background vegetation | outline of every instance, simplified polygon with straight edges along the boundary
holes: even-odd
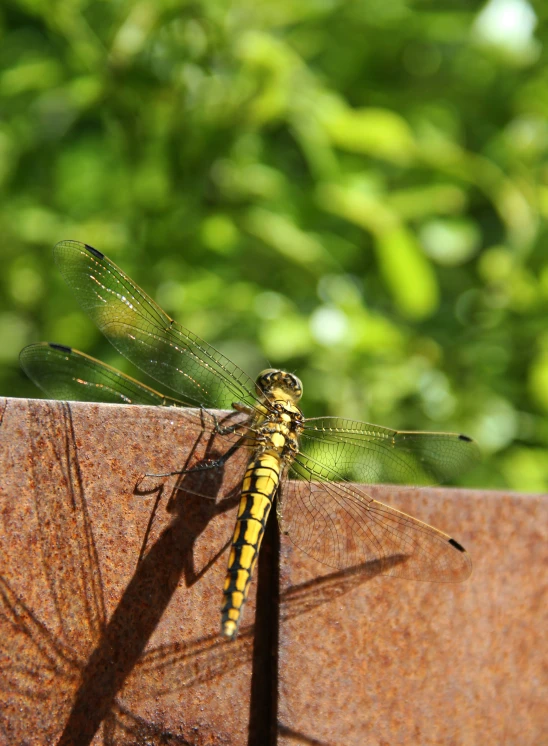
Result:
[[[4,395],[38,396],[18,369],[17,354],[25,344],[44,339],[69,344],[129,371],[82,313],[53,267],[50,246],[64,237],[86,241],[106,253],[185,325],[217,346],[254,376],[265,361],[296,371],[304,380],[306,414],[339,414],[400,428],[458,430],[478,438],[486,458],[467,483],[539,491],[548,487],[548,244],[544,219],[548,209],[548,89],[546,3],[533,8],[524,0],[468,1],[291,0],[182,3],[172,0],[49,3],[44,0],[7,0],[0,13],[0,225],[2,261],[0,311],[0,390]]]

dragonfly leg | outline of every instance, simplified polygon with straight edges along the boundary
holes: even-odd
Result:
[[[241,429],[248,426],[243,423],[237,423],[225,426],[221,426],[217,417],[214,413],[207,411],[207,414],[213,419],[214,425],[213,431],[217,434],[222,435],[226,435],[241,432]],[[234,406],[235,409],[240,412],[244,412],[250,415],[252,414],[251,408],[247,407],[241,409]],[[200,407],[202,414],[202,423],[203,421],[203,416],[206,411],[204,407]]]
[[[227,452],[217,459],[205,459],[196,465],[189,468],[160,474],[145,474],[146,477],[165,477],[178,476],[190,474],[222,467],[228,461],[230,457],[234,455],[241,446],[247,436],[242,436],[242,438],[234,444],[231,447]]]
[[[238,423],[230,425],[224,426],[220,426],[218,419],[214,414],[210,413],[210,415],[213,419],[214,423],[214,430],[215,434],[223,435],[227,435],[236,432],[241,425]]]

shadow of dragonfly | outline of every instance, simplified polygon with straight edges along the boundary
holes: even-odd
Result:
[[[185,744],[194,742],[132,711],[123,701],[164,697],[229,674],[253,661],[254,626],[243,627],[237,640],[229,643],[217,635],[145,648],[182,576],[187,587],[200,580],[226,547],[222,547],[199,572],[193,564],[194,540],[216,512],[227,510],[238,501],[238,494],[220,502],[199,499],[199,510],[194,509],[190,501],[195,492],[185,493],[182,479],[169,499],[174,518],[144,555],[111,616],[107,619],[101,572],[78,461],[77,445],[69,404],[44,402],[30,406],[29,423],[32,448],[30,469],[35,486],[34,501],[39,527],[36,541],[51,602],[55,610],[55,623],[43,623],[6,579],[0,576],[0,686],[3,704],[0,714],[0,736],[3,732],[7,743],[32,743],[87,744],[98,735],[104,745],[157,744]],[[373,561],[291,588],[279,599],[282,620],[305,614],[362,584],[386,568],[386,557],[382,563]],[[395,565],[407,559],[402,555],[389,559]],[[64,437],[58,438],[60,420]]]

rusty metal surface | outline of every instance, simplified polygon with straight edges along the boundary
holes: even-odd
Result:
[[[281,610],[279,664],[278,743],[325,746],[472,745],[488,744],[534,746],[546,742],[548,715],[548,581],[548,497],[445,489],[410,490],[375,486],[371,495],[454,535],[472,555],[474,571],[468,583],[451,585],[404,581],[375,575],[375,566],[356,568],[354,572],[333,573],[302,554],[282,537]]]
[[[271,545],[265,540],[240,638],[230,643],[218,637],[221,596],[237,498],[230,493],[238,472],[238,461],[228,462],[221,479],[209,472],[185,480],[186,492],[174,491],[177,477],[141,479],[144,474],[184,468],[190,453],[193,460],[216,454],[216,445],[199,429],[198,419],[181,410],[0,399],[0,671],[0,744],[259,744],[475,744],[540,744],[545,733],[547,690],[545,629],[547,625],[546,581],[548,498],[463,491],[371,488],[371,494],[453,534],[471,553],[475,568],[469,583],[452,586],[379,578],[374,564],[338,574],[309,559],[282,537],[279,577],[276,561],[276,524],[270,521]],[[220,494],[216,502],[190,493]],[[256,592],[258,596],[257,631],[253,628]]]
[[[253,647],[254,590],[239,639],[232,644],[219,638],[221,592],[227,562],[226,543],[232,534],[236,501],[229,498],[222,504],[173,490],[178,478],[147,478],[137,490],[142,474],[181,469],[190,451],[202,457],[208,444],[197,428],[189,428],[184,411],[11,399],[2,401],[0,525],[0,670],[0,744],[191,744],[247,744]],[[220,488],[211,472],[199,475],[201,489],[210,495]],[[157,504],[142,561],[138,560],[156,499]],[[225,470],[224,491],[229,487],[231,467]],[[150,489],[149,496],[135,494]]]

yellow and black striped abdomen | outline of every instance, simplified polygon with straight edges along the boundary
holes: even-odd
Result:
[[[279,456],[268,454],[262,454],[250,462],[245,474],[242,487],[242,492],[224,588],[225,602],[222,609],[221,632],[231,639],[237,632],[243,606],[247,597],[250,582],[263,536],[266,523],[279,482],[281,465]]]

